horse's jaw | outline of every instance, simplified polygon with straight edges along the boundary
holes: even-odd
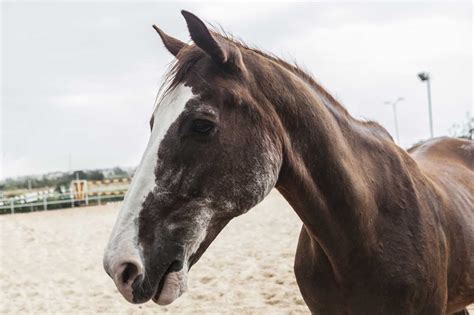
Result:
[[[187,268],[183,268],[180,270],[171,272],[165,275],[162,288],[153,298],[154,302],[162,306],[170,304],[187,291]]]

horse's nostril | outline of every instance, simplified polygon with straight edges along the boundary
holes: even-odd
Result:
[[[113,264],[114,260],[108,260],[105,261],[104,265],[107,272],[112,275],[112,278],[121,294],[130,302],[134,303],[134,297],[133,295],[134,287],[138,285],[139,286],[143,276],[144,270],[143,266],[139,260],[134,257],[128,257],[125,259],[115,259],[120,262]]]
[[[120,275],[119,280],[123,286],[131,286],[140,274],[139,269],[139,267],[133,263],[129,262],[128,262],[124,264],[124,268],[121,275]]]

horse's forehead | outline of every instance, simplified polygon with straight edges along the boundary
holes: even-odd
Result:
[[[185,83],[181,83],[169,90],[164,92],[163,95],[159,96],[156,101],[154,107],[152,114],[152,119],[160,121],[163,121],[165,117],[178,110],[183,110],[185,105],[188,101],[196,96],[193,92],[193,89],[188,85],[183,84]]]
[[[134,212],[136,217],[142,208],[142,205],[146,197],[153,189],[155,185],[155,171],[158,160],[158,150],[168,130],[177,119],[183,111],[187,102],[195,96],[190,87],[180,84],[175,88],[166,93],[156,107],[153,114],[153,128],[146,148],[126,196],[122,208],[122,213],[127,216]]]

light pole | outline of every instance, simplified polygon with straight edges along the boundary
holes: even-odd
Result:
[[[385,103],[386,105],[390,105],[392,106],[394,118],[395,130],[397,144],[400,144],[399,136],[398,123],[396,106],[399,102],[404,100],[404,98],[400,97],[395,100],[396,101],[391,102],[387,101]]]
[[[423,82],[426,81],[427,83],[428,100],[429,110],[429,114],[430,132],[430,138],[433,138],[433,127],[432,110],[431,97],[430,78],[430,74],[427,72],[420,72],[418,75],[419,79]]]

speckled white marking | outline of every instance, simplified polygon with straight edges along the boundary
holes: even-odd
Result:
[[[146,197],[155,187],[155,175],[154,171],[158,161],[157,153],[161,142],[164,138],[169,128],[183,111],[187,102],[194,97],[190,88],[181,84],[165,95],[163,97],[154,111],[153,129],[148,144],[126,195],[117,219],[104,255],[104,266],[113,272],[119,267],[115,264],[120,264],[131,259],[144,261],[138,243],[138,220],[139,214],[142,209],[142,205]]]

